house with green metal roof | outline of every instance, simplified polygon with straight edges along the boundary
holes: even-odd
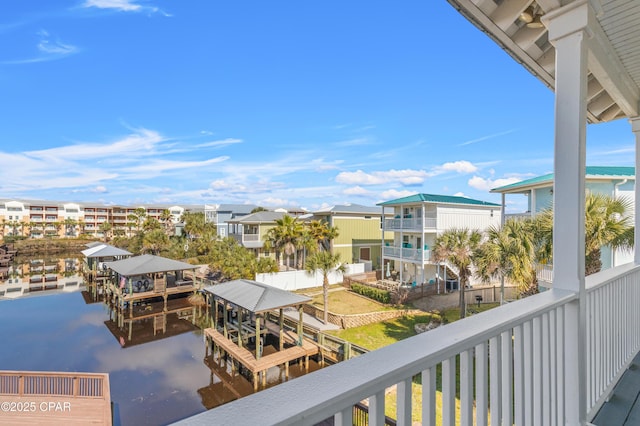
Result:
[[[502,197],[502,209],[503,213],[507,204],[506,195],[523,197],[527,197],[527,212],[504,213],[503,220],[513,217],[531,217],[553,205],[554,183],[554,174],[550,173],[492,189],[491,193],[500,193]],[[585,189],[593,193],[600,193],[615,197],[624,197],[633,203],[635,199],[635,167],[611,166],[586,166]],[[608,268],[633,261],[633,252],[622,250],[613,251],[606,247],[601,250],[601,257],[603,268]]]
[[[390,213],[391,217],[383,221],[382,233],[393,232],[393,242],[384,244],[383,251],[384,275],[412,285],[432,282],[437,278],[445,280],[455,276],[455,271],[443,265],[439,265],[433,260],[430,249],[434,244],[437,236],[449,229],[460,228],[483,231],[490,226],[500,226],[502,205],[494,203],[458,196],[430,194],[417,194],[379,203],[382,208],[382,214],[385,218]]]

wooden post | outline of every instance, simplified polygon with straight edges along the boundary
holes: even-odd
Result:
[[[227,319],[228,315],[227,306],[227,302],[225,299],[223,302],[223,334],[225,338],[228,338],[228,334]]]
[[[284,348],[284,338],[283,333],[284,317],[283,308],[280,308],[279,311],[279,349],[281,352]]]
[[[260,359],[262,350],[261,349],[261,340],[260,319],[260,315],[256,313],[256,339],[255,356],[256,360]]]
[[[243,343],[242,336],[243,338],[242,327],[242,322],[243,322],[242,318],[242,314],[243,310],[242,308],[238,306],[238,345],[241,349],[243,347]]]
[[[299,307],[299,312],[298,333],[298,343],[297,341],[298,346],[302,346],[303,330],[303,323],[304,325],[303,318],[303,307],[301,304]]]

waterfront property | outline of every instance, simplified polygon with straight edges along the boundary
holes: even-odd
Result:
[[[86,243],[87,248],[81,252],[85,258],[82,270],[85,280],[90,284],[94,285],[94,288],[99,286],[102,287],[109,278],[111,274],[107,267],[106,262],[110,262],[123,259],[132,256],[131,252],[106,244],[98,242]]]
[[[456,278],[457,270],[450,265],[436,263],[430,253],[437,237],[448,229],[459,228],[482,231],[491,226],[499,226],[501,219],[501,208],[498,204],[457,196],[426,194],[416,194],[411,196],[379,203],[386,218],[387,211],[392,216],[384,220],[382,230],[382,240],[386,240],[388,232],[393,234],[392,241],[383,247],[383,258],[385,278],[415,286],[419,284],[434,284],[437,279],[447,282],[447,278]]]
[[[0,218],[2,222],[0,234],[7,236],[18,237],[41,238],[47,237],[74,238],[83,235],[95,237],[105,237],[103,224],[108,224],[113,232],[130,235],[138,225],[131,220],[129,216],[136,215],[138,211],[144,212],[145,217],[163,221],[165,211],[169,212],[169,219],[174,226],[179,224],[183,212],[202,212],[203,208],[199,206],[155,205],[121,206],[105,205],[93,203],[69,203],[57,201],[19,200],[0,199]]]
[[[111,278],[106,287],[106,300],[112,304],[118,313],[118,322],[122,327],[125,317],[133,319],[135,313],[146,312],[147,308],[143,303],[156,299],[163,300],[162,309],[166,311],[169,297],[192,294],[199,288],[195,272],[197,266],[174,260],[148,254],[105,263],[111,272]],[[190,271],[190,275],[185,274]]]
[[[303,305],[312,299],[253,281],[243,280],[236,280],[204,288],[209,297],[214,318],[214,327],[205,329],[205,336],[207,340],[207,351],[212,346],[212,356],[221,359],[226,356],[231,357],[232,371],[235,372],[235,361],[250,372],[255,392],[261,383],[264,388],[267,382],[266,375],[270,368],[284,366],[285,372],[285,379],[289,379],[289,363],[302,358],[307,371],[309,366],[309,357],[317,354],[319,350],[317,343],[305,338],[303,334]],[[298,308],[299,316],[297,332],[284,329],[284,308],[293,307]],[[269,320],[271,311],[279,311],[276,324]]]
[[[353,405],[367,398],[370,423],[384,424],[386,388],[397,386],[397,424],[412,425],[412,381],[416,375],[421,377],[422,399],[419,403],[423,424],[434,425],[438,417],[442,424],[482,425],[495,424],[540,425],[583,425],[593,421],[611,426],[614,416],[598,421],[597,412],[611,399],[612,391],[640,349],[640,250],[636,250],[633,262],[585,277],[585,175],[587,123],[599,123],[621,118],[629,119],[635,138],[636,175],[640,164],[640,56],[640,2],[624,0],[594,1],[578,0],[510,1],[448,0],[464,17],[495,41],[529,71],[555,92],[553,289],[444,326],[231,403],[186,420],[180,424],[289,424],[312,425],[331,417],[335,425],[353,425]],[[635,215],[635,241],[640,241],[640,219]],[[635,188],[635,211],[640,211],[639,186]],[[441,390],[441,404],[436,404],[436,392]]]

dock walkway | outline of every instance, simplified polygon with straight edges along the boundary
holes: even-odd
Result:
[[[237,361],[251,372],[254,378],[254,389],[257,389],[258,383],[258,374],[265,373],[270,368],[284,365],[288,375],[288,370],[289,362],[303,358],[305,359],[305,365],[308,365],[308,357],[317,354],[319,350],[317,345],[304,339],[302,346],[295,346],[268,354],[266,353],[261,357],[257,359],[252,352],[243,347],[240,347],[214,328],[207,328],[204,331],[207,338],[212,340],[216,346],[223,350],[233,359]],[[289,332],[284,332],[286,340],[293,343],[298,341],[298,337],[295,333]],[[264,380],[265,374],[262,375]]]

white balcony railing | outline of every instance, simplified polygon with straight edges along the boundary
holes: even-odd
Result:
[[[553,265],[547,264],[537,264],[536,267],[536,276],[541,285],[548,288],[552,285],[553,279]]]
[[[578,353],[586,353],[586,365],[582,375],[586,389],[586,418],[591,420],[640,347],[640,331],[637,326],[640,320],[640,266],[626,265],[588,277],[585,302],[587,321],[585,348],[571,347],[572,337],[577,334],[575,316],[579,302],[578,295],[565,290],[553,289],[464,319],[254,394],[185,420],[179,424],[289,424],[312,425],[332,417],[336,425],[352,425],[352,405],[368,398],[370,424],[384,424],[385,391],[396,384],[397,422],[401,425],[412,424],[412,378],[421,375],[422,397],[420,403],[423,424],[435,424],[436,417],[441,417],[443,425],[487,425],[490,419],[492,424],[565,424],[567,406],[578,406],[574,378],[566,375],[577,362]],[[459,408],[456,408],[456,375],[459,379]]]
[[[242,238],[243,242],[255,242],[260,240],[260,235],[258,234],[242,234]]]
[[[437,221],[435,217],[426,217],[423,222],[422,218],[403,218],[385,219],[385,230],[391,231],[398,230],[409,230],[422,231],[423,229],[434,230],[436,229]]]
[[[412,261],[423,262],[431,261],[431,251],[428,249],[426,250],[402,247],[394,246],[383,246],[383,255],[388,258],[400,259],[408,261]]]

